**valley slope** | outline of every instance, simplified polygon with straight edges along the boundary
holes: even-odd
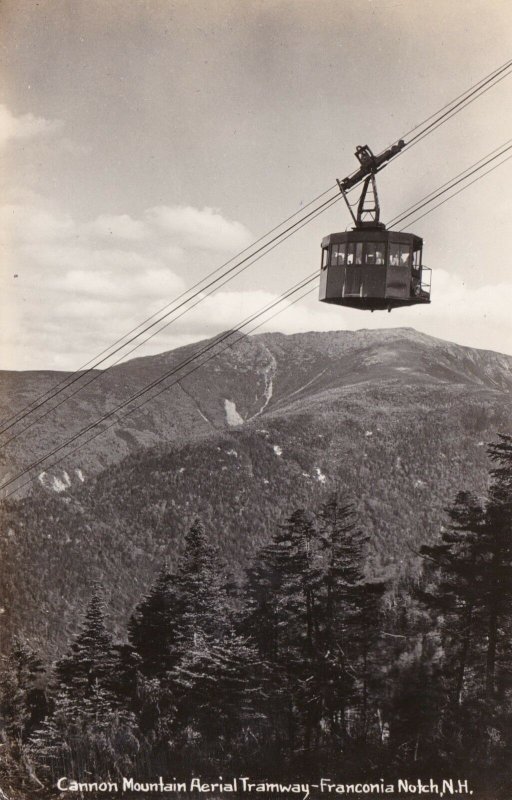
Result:
[[[416,567],[419,544],[434,537],[445,520],[444,509],[460,488],[484,493],[489,467],[484,446],[500,432],[510,432],[512,357],[462,347],[405,329],[382,331],[307,333],[290,336],[267,334],[247,338],[222,352],[188,376],[173,375],[177,384],[53,468],[39,468],[29,496],[5,501],[2,515],[0,587],[5,638],[19,630],[58,651],[77,624],[77,614],[98,579],[111,597],[111,624],[118,629],[164,563],[172,565],[181,551],[183,534],[197,514],[202,518],[236,579],[289,511],[300,505],[314,509],[334,490],[354,503],[360,522],[370,536],[369,570],[394,576]],[[20,438],[4,454],[3,475],[10,474],[63,439],[64,433],[79,429],[141,387],[184,362],[206,346],[222,349],[214,340],[155,356],[133,360],[111,370]],[[21,406],[63,377],[54,373],[3,374],[11,399],[2,416]]]

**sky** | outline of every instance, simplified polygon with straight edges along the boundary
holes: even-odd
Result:
[[[355,146],[367,143],[377,153],[512,56],[512,4],[503,0],[259,0],[0,0],[0,369],[76,369],[195,283],[356,168]],[[318,303],[315,292],[271,320],[259,330],[297,331],[408,327],[469,346],[512,353],[511,160],[409,228],[424,239],[424,263],[433,269],[431,305],[375,314]],[[134,356],[160,352],[231,329],[319,267],[321,237],[351,226],[347,208],[340,202],[139,349]],[[388,166],[378,177],[384,222],[512,137],[511,76]]]

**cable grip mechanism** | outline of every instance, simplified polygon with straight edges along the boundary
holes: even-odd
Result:
[[[354,222],[357,228],[366,227],[380,227],[380,209],[375,174],[386,165],[388,161],[401,151],[405,146],[405,140],[401,140],[376,156],[368,145],[357,146],[355,155],[362,167],[353,174],[341,180],[337,179],[338,185]],[[357,216],[355,216],[347,196],[347,192],[362,180],[364,180],[357,208]]]

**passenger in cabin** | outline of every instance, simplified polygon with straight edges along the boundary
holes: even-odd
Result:
[[[390,246],[389,262],[391,266],[399,266],[399,248],[397,244],[392,243]]]
[[[421,288],[421,280],[413,276],[411,281],[410,294],[415,297],[420,297],[428,299],[429,297],[429,293]]]

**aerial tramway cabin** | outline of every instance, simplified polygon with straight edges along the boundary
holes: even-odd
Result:
[[[373,311],[430,302],[430,271],[422,267],[422,239],[414,234],[389,231],[383,225],[375,228],[357,229],[343,233],[332,233],[322,240],[322,256],[320,286],[320,301]]]
[[[372,311],[430,303],[430,270],[422,265],[422,238],[410,233],[387,230],[384,224],[379,221],[379,205],[374,175],[381,165],[405,145],[402,141],[379,156],[374,156],[367,146],[357,148],[356,154],[362,166],[358,172],[338,184],[356,224],[352,230],[328,235],[321,241],[322,255],[319,299],[324,302]],[[345,193],[364,178],[364,183],[356,218]],[[371,186],[373,196],[368,201],[368,192]]]

